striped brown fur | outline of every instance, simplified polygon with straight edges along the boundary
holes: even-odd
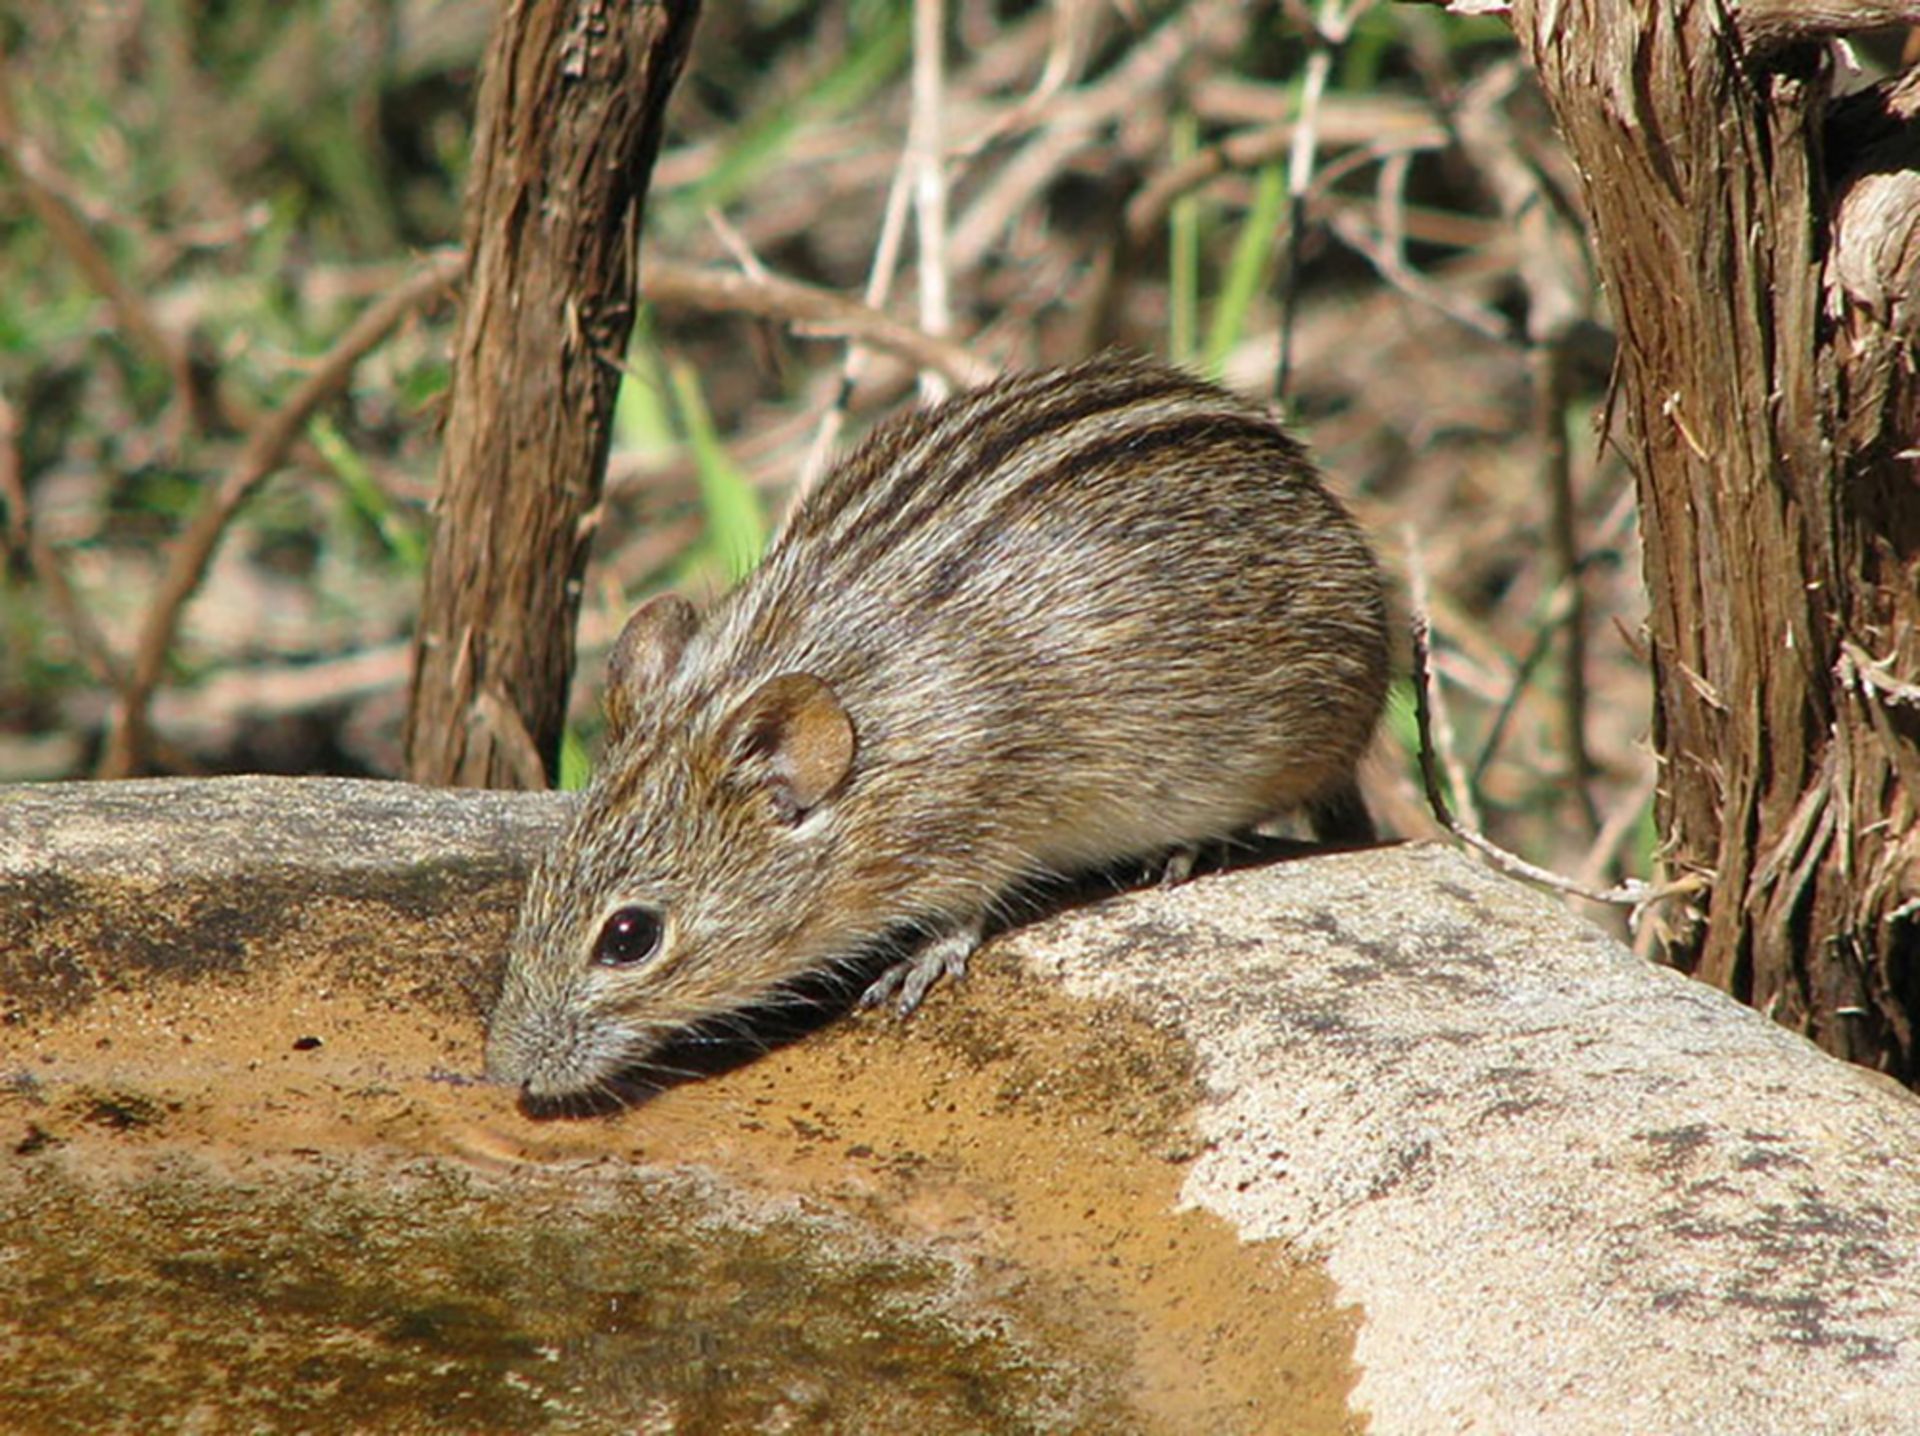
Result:
[[[1018,375],[876,428],[794,511],[758,569],[697,624],[680,609],[654,609],[677,622],[637,621],[605,763],[566,837],[534,874],[489,1032],[489,1071],[541,1098],[588,1092],[645,1060],[670,1036],[729,1016],[909,925],[934,935],[908,996],[966,955],[986,914],[1021,881],[1225,838],[1285,809],[1306,808],[1339,838],[1367,832],[1352,774],[1380,713],[1388,673],[1384,586],[1366,543],[1293,439],[1260,409],[1172,368],[1110,356],[1070,369]],[[662,916],[665,937],[643,962],[594,960],[609,914],[637,907]]]

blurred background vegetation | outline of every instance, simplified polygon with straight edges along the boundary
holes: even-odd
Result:
[[[1577,190],[1502,26],[1415,6],[956,1],[948,7],[945,92],[952,341],[993,368],[1057,362],[1110,342],[1165,354],[1272,398],[1286,334],[1284,408],[1435,621],[1448,750],[1480,822],[1510,847],[1592,881],[1646,869],[1652,780],[1630,479],[1595,435],[1609,365],[1606,321],[1578,248]],[[462,171],[491,0],[15,1],[0,18],[0,496],[7,512],[0,620],[0,782],[86,776],[99,755],[116,665],[125,664],[177,536],[255,431],[360,313],[460,237]],[[396,773],[411,620],[418,600],[453,311],[445,301],[419,307],[366,356],[238,512],[172,643],[152,720],[169,770]],[[706,8],[648,201],[642,282],[688,268],[797,280],[919,323],[912,225],[889,292],[871,282],[912,112],[910,7],[881,0],[751,0]],[[583,613],[572,776],[596,737],[599,656],[632,603],[664,585],[711,597],[751,555],[842,411],[847,437],[915,394],[916,370],[877,347],[850,364],[844,334],[786,321],[753,300],[693,303],[666,287],[636,333]],[[1432,831],[1410,772],[1404,700],[1367,778],[1383,824],[1409,836]],[[1550,259],[1566,313],[1546,332],[1539,264]],[[1566,660],[1574,631],[1585,644],[1577,683]]]

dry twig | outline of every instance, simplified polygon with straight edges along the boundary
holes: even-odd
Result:
[[[890,294],[904,238],[911,191],[913,145],[910,137],[891,180],[865,292],[865,307],[875,311],[881,310]],[[845,425],[850,398],[864,370],[867,350],[858,341],[849,346],[833,399],[823,414],[801,470],[794,501],[805,495],[825,471]]]
[[[945,337],[951,330],[950,279],[947,264],[947,186],[944,150],[945,145],[944,0],[914,0],[912,86],[912,115],[907,146],[912,157],[918,257],[918,289],[920,328],[930,336]],[[949,389],[939,376],[923,369],[920,385],[922,398],[932,402],[945,397]]]
[[[1305,24],[1311,35],[1309,55],[1302,81],[1297,120],[1291,138],[1287,173],[1288,219],[1286,251],[1281,273],[1279,343],[1274,389],[1275,398],[1284,401],[1289,392],[1293,359],[1293,331],[1298,308],[1308,198],[1317,152],[1321,105],[1336,49],[1347,40],[1353,21],[1371,4],[1371,0],[1358,0],[1348,9],[1335,0],[1322,0],[1318,16]],[[1289,2],[1286,9],[1304,11],[1304,6]]]
[[[1606,889],[1597,889],[1530,863],[1505,850],[1455,817],[1445,798],[1436,765],[1432,728],[1431,695],[1432,684],[1429,668],[1429,625],[1424,612],[1416,610],[1412,624],[1412,679],[1419,744],[1419,760],[1424,789],[1435,817],[1448,831],[1507,873],[1589,901],[1632,908],[1630,922],[1637,927],[1642,911],[1658,901],[1699,891],[1704,880],[1693,876],[1658,886],[1631,879]]]
[[[938,372],[964,388],[986,382],[997,370],[961,344],[932,335],[846,296],[769,273],[760,277],[726,270],[680,265],[658,259],[650,261],[642,276],[642,296],[650,303],[668,308],[677,307],[746,314],[786,322],[807,333],[853,338],[858,343],[897,354],[918,366]]]
[[[1438,750],[1457,804],[1471,826],[1478,828],[1481,823],[1472,783],[1458,761],[1458,750],[1445,697],[1436,683],[1429,700],[1434,714],[1434,725],[1439,734]],[[1431,603],[1428,575],[1422,547],[1412,525],[1408,523],[1403,531],[1411,603],[1421,625],[1416,637],[1424,637],[1426,619]],[[1423,733],[1423,749],[1427,746]]]
[[[1455,293],[1425,277],[1387,249],[1351,211],[1336,211],[1329,219],[1330,226],[1344,243],[1368,260],[1383,280],[1411,299],[1442,314],[1489,339],[1505,342],[1510,339],[1510,327],[1494,310]]]
[[[1291,121],[1235,132],[1153,175],[1127,203],[1126,220],[1128,235],[1136,243],[1150,239],[1163,225],[1174,201],[1223,175],[1253,169],[1289,154],[1299,125]],[[1380,102],[1363,105],[1348,101],[1338,106],[1323,102],[1321,143],[1352,146],[1356,164],[1382,160],[1391,155],[1436,150],[1450,142],[1446,130],[1421,113],[1409,115],[1402,107]],[[1324,172],[1316,179],[1316,190],[1323,189],[1329,176]]]

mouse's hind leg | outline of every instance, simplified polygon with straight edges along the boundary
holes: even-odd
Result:
[[[1350,777],[1338,787],[1315,799],[1307,805],[1307,815],[1316,838],[1323,844],[1340,845],[1365,845],[1377,842],[1378,835],[1355,778]]]
[[[1173,887],[1186,882],[1192,875],[1201,852],[1201,845],[1197,842],[1179,844],[1167,851],[1162,861],[1159,883],[1163,887]]]

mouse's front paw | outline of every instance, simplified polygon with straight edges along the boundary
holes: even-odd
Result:
[[[981,943],[981,930],[978,924],[935,936],[914,953],[886,969],[868,988],[859,1000],[860,1008],[873,1008],[896,1000],[897,1011],[903,1018],[911,1015],[943,975],[958,980],[965,978],[969,958]]]

